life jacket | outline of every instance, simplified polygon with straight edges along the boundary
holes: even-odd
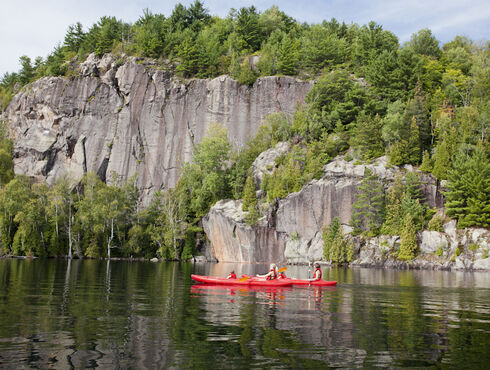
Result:
[[[236,279],[236,277],[237,279],[236,274],[232,273],[230,273],[227,278],[228,279]]]
[[[279,274],[277,278],[280,279],[285,279],[286,277],[286,275],[282,272],[280,273]]]
[[[316,279],[316,272],[319,271],[319,280],[323,279],[322,278],[322,270],[320,268],[316,268],[314,272],[314,276]]]
[[[277,278],[277,273],[275,269],[270,269],[269,273],[271,271],[273,272],[273,276],[270,276],[270,274],[267,278],[267,280],[273,280]]]

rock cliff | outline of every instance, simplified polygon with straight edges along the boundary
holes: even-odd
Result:
[[[130,57],[124,63],[115,61],[109,54],[100,59],[92,55],[80,67],[80,76],[68,78],[47,77],[30,84],[14,97],[4,115],[15,142],[14,153],[14,168],[16,173],[27,175],[39,181],[44,180],[51,184],[61,177],[68,176],[76,181],[87,171],[97,172],[101,178],[110,181],[110,175],[113,171],[126,179],[137,172],[139,187],[146,196],[155,190],[176,185],[181,164],[192,159],[193,149],[204,137],[209,123],[217,122],[227,126],[230,140],[236,147],[241,147],[255,133],[265,116],[274,112],[293,112],[297,103],[302,101],[313,84],[288,77],[267,77],[258,79],[252,87],[242,86],[236,81],[226,76],[210,79],[182,81],[155,66]]]
[[[331,223],[334,217],[338,217],[346,232],[350,231],[348,226],[357,189],[367,168],[377,175],[387,187],[393,182],[397,173],[415,170],[410,166],[388,168],[384,156],[370,165],[357,165],[339,157],[324,167],[324,174],[321,179],[312,181],[301,190],[279,201],[276,208],[260,219],[257,226],[251,227],[245,224],[240,201],[221,201],[213,207],[203,221],[204,228],[210,242],[208,251],[209,255],[219,260],[243,262],[272,262],[305,263],[323,258],[323,242],[321,234],[322,227]],[[421,256],[411,263],[410,267],[435,268],[490,269],[490,258],[485,258],[485,252],[490,250],[490,234],[488,230],[478,229],[456,232],[455,222],[445,225],[445,232],[435,232],[425,231],[419,235]],[[410,266],[405,262],[401,262],[389,257],[389,252],[395,250],[400,238],[383,236],[368,240],[358,237],[354,239],[356,254],[354,265],[371,266],[386,266],[404,268]],[[433,177],[419,172],[424,196],[429,207],[442,207],[442,197],[438,190],[437,183]],[[276,152],[283,147],[279,145],[270,152],[256,159],[274,157],[270,154]],[[255,163],[253,168],[271,168],[264,163]],[[266,234],[269,252],[264,251]],[[441,246],[442,256],[436,256],[436,251]],[[459,255],[456,251],[458,247],[463,253]],[[260,178],[256,172],[256,178]]]

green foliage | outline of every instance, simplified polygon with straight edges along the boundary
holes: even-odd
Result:
[[[190,213],[198,219],[204,216],[212,205],[218,200],[226,197],[229,192],[226,174],[227,170],[226,166],[231,154],[231,146],[228,140],[226,128],[218,124],[210,124],[207,135],[195,149],[194,158],[194,163],[185,165],[178,186],[183,188],[188,197]]]
[[[447,143],[444,139],[436,148],[434,156],[434,165],[432,170],[432,174],[439,180],[443,180],[447,178],[447,173],[450,167],[451,161],[451,157]]]
[[[302,66],[308,70],[311,70],[315,74],[324,69],[330,70],[335,66],[341,64],[345,59],[347,51],[347,44],[345,40],[338,37],[338,35],[331,33],[325,23],[323,24],[313,25],[305,30],[301,39],[301,60]]]
[[[401,231],[400,239],[401,239],[400,245],[400,249],[397,257],[401,260],[411,260],[415,258],[415,255],[418,248],[416,236],[416,231],[411,214],[408,212],[404,219]]]
[[[480,143],[470,156],[461,152],[454,161],[453,168],[448,171],[448,178],[447,191],[445,192],[446,200],[446,214],[450,217],[458,220],[458,227],[462,228],[471,226],[490,227],[490,164],[488,153],[484,151],[483,143]]]
[[[357,124],[354,129],[353,135],[351,139],[351,143],[354,148],[358,149],[360,156],[363,160],[368,160],[376,158],[383,155],[385,148],[381,133],[382,127],[382,123],[379,115],[372,117],[368,117],[364,114],[360,114],[358,117]]]
[[[248,208],[248,211],[246,215],[245,216],[245,223],[250,226],[253,226],[257,224],[259,217],[259,215],[256,204]]]
[[[371,236],[379,235],[380,228],[383,222],[385,213],[385,197],[383,185],[375,174],[368,168],[366,168],[362,182],[358,187],[356,196],[350,223],[354,229],[354,233],[357,234],[364,232]]]
[[[263,124],[259,128],[255,137],[247,142],[246,147],[238,152],[233,153],[232,158],[233,163],[229,172],[229,183],[234,199],[238,199],[242,198],[242,193],[248,172],[253,162],[259,154],[275,145],[280,141],[287,141],[291,136],[291,120],[288,115],[281,113],[275,113],[266,117]]]
[[[430,155],[428,151],[426,150],[425,149],[423,156],[421,165],[419,168],[420,171],[427,172],[432,172],[433,167]]]
[[[246,180],[243,195],[243,199],[242,210],[245,212],[249,211],[257,205],[257,200],[255,191],[255,182],[253,176],[254,175],[249,175]]]
[[[424,205],[421,194],[421,185],[417,173],[408,172],[405,177],[405,185],[400,176],[396,177],[394,184],[388,189],[386,199],[386,217],[381,229],[382,234],[396,235],[400,235],[403,229],[406,217],[409,213],[411,217],[411,222],[416,232],[425,226],[425,216],[428,208]]]
[[[439,257],[441,257],[443,254],[443,249],[444,248],[440,247],[436,250],[435,254]]]
[[[443,219],[440,215],[436,214],[434,214],[434,215],[430,220],[427,227],[429,229],[427,230],[442,232],[444,231],[443,226]]]
[[[243,85],[245,85],[252,86],[256,80],[258,76],[256,72],[252,70],[252,67],[248,58],[245,58],[241,64],[240,65],[238,76],[238,82]]]
[[[295,75],[297,71],[300,56],[299,55],[300,45],[299,40],[295,40],[287,34],[282,40],[279,49],[277,64],[277,69],[278,73],[286,75]]]
[[[330,225],[322,228],[322,236],[324,244],[323,251],[323,255],[325,259],[339,264],[352,262],[354,257],[354,247],[352,242],[343,236],[342,228],[338,217],[335,217]]]
[[[407,45],[410,48],[416,53],[422,55],[438,58],[441,52],[439,48],[439,41],[432,34],[431,30],[427,28],[421,30],[416,33],[412,34],[411,38]]]

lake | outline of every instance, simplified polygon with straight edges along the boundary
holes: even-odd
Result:
[[[267,266],[242,264],[208,264],[82,260],[0,259],[0,368],[170,368],[181,369],[241,368],[310,369],[337,367],[438,367],[483,368],[490,364],[490,272],[407,271],[364,269],[323,268],[324,279],[339,281],[336,287],[304,287],[255,289],[205,286],[192,283],[190,273],[225,277],[233,268],[237,274],[267,272]],[[287,275],[307,279],[308,268],[304,266],[288,266]]]

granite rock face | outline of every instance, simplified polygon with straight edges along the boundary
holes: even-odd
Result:
[[[321,179],[311,181],[298,192],[290,194],[260,219],[257,226],[251,227],[244,224],[245,213],[241,211],[241,201],[222,201],[217,203],[203,220],[204,229],[210,242],[207,251],[209,255],[219,260],[241,262],[273,262],[286,260],[290,264],[302,264],[323,259],[322,227],[331,223],[334,217],[339,217],[346,235],[353,230],[347,225],[350,220],[357,190],[367,168],[374,172],[387,187],[392,183],[398,173],[415,170],[410,167],[386,167],[386,158],[380,158],[368,165],[356,165],[339,157],[324,167],[324,174]],[[354,265],[399,268],[450,269],[489,269],[490,258],[486,257],[490,251],[490,235],[487,229],[475,229],[457,230],[455,221],[444,224],[444,232],[424,231],[418,234],[420,251],[416,259],[409,262],[397,260],[396,256],[400,243],[400,236],[383,236],[367,239],[360,237],[352,237],[355,253]],[[439,193],[435,179],[430,176],[418,172],[422,182],[422,191],[429,207],[441,207],[443,198]],[[262,156],[265,160],[283,146],[279,146]],[[274,161],[264,160],[260,163],[270,164]],[[439,247],[444,252],[438,256]],[[256,180],[260,180],[260,176],[255,176]]]
[[[169,72],[157,69],[134,58],[129,58],[122,64],[108,55],[100,59],[92,55],[80,66],[80,76],[71,78],[47,77],[32,83],[15,96],[5,112],[5,118],[15,142],[14,153],[14,168],[16,173],[27,175],[39,181],[44,180],[51,184],[61,177],[67,176],[76,181],[87,171],[97,172],[102,179],[109,181],[113,170],[125,180],[137,172],[138,186],[145,195],[159,189],[174,186],[179,177],[179,167],[192,159],[194,146],[202,140],[210,123],[217,122],[227,127],[230,141],[237,147],[243,146],[255,133],[267,114],[278,112],[293,113],[296,103],[303,101],[312,84],[289,77],[267,77],[258,79],[252,87],[242,86],[228,76],[209,79],[181,81],[171,76]]]
[[[210,241],[209,249],[205,254],[212,259],[216,259],[221,262],[246,262],[250,263],[275,261],[278,263],[285,261],[284,253],[285,245],[284,241],[276,231],[268,226],[266,217],[261,218],[258,224],[253,227],[249,226],[244,222],[245,214],[241,209],[242,201],[226,200],[221,200],[215,204],[207,215],[203,218],[203,227],[206,234]]]

